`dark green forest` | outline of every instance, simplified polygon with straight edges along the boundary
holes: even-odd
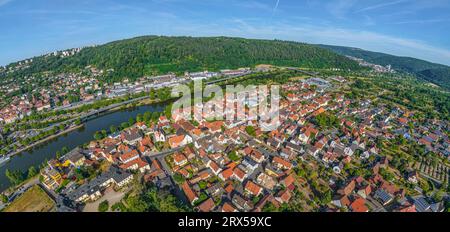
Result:
[[[203,37],[199,38],[187,37],[144,36],[117,41],[98,46],[85,48],[80,52],[72,56],[63,58],[54,56],[45,56],[35,57],[30,67],[8,74],[10,77],[27,75],[51,71],[59,72],[80,71],[89,65],[105,70],[114,69],[106,78],[112,81],[127,77],[132,79],[146,75],[152,75],[170,72],[182,73],[186,71],[201,71],[206,70],[215,71],[221,69],[229,69],[243,67],[249,67],[259,64],[268,64],[309,68],[323,68],[360,69],[357,63],[328,50],[303,43],[274,40],[259,40],[223,37]]]

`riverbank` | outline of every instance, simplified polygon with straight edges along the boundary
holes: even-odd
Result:
[[[54,135],[49,136],[41,140],[35,142],[23,148],[17,150],[12,153],[9,154],[8,157],[12,157],[15,155],[19,154],[32,148],[47,141],[51,140],[58,137],[68,133],[72,131],[83,127],[84,125],[85,124],[81,124],[79,125],[70,127]]]
[[[41,145],[36,146],[32,149],[28,146],[26,151],[24,147],[13,157],[7,162],[0,166],[0,192],[8,189],[11,185],[11,184],[5,173],[8,168],[11,171],[20,171],[24,173],[32,166],[41,165],[42,163],[55,157],[55,152],[60,150],[65,147],[70,150],[91,141],[96,131],[109,130],[111,125],[119,125],[124,122],[128,122],[130,117],[134,118],[139,114],[143,114],[146,112],[163,112],[166,106],[170,104],[170,100],[168,101],[152,100],[146,99],[143,101],[139,101],[113,108],[100,114],[90,118],[84,122],[84,127],[79,129],[71,128],[72,130],[57,135],[55,134],[52,139],[47,138],[46,142],[41,142]],[[57,137],[59,139],[53,139]]]
[[[22,194],[29,188],[39,183],[39,179],[38,175],[35,175],[35,176],[28,178],[25,180],[20,184],[15,186],[11,186],[0,193],[1,194],[2,194],[9,197],[10,200],[13,200],[18,197]]]
[[[80,128],[84,126],[84,124],[79,124],[81,125],[74,126],[67,129],[59,133],[42,139],[24,147],[17,150],[7,155],[10,158],[14,156],[30,149],[38,145],[50,140],[58,137],[72,131]],[[106,114],[115,112],[121,110],[129,109],[129,108],[147,105],[160,104],[166,102],[164,101],[156,100],[151,100],[147,98],[139,100],[137,103],[129,103],[125,105],[119,106],[116,107],[103,112],[99,116]]]

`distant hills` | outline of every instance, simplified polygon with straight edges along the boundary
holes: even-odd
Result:
[[[323,45],[317,45],[323,48],[328,49],[339,54],[348,56],[352,56],[358,58],[363,59],[368,62],[385,66],[390,65],[396,70],[410,73],[415,75],[419,78],[430,82],[438,85],[450,91],[450,67],[447,66],[409,57],[401,57],[377,52],[373,52],[364,50],[357,48],[337,46]]]
[[[186,71],[195,71],[229,69],[252,66],[259,64],[270,64],[282,66],[294,66],[308,68],[339,68],[343,70],[358,70],[363,69],[358,63],[344,56],[351,56],[363,59],[368,62],[385,66],[390,65],[396,70],[414,74],[419,78],[450,89],[450,67],[413,58],[395,56],[387,54],[362,50],[357,48],[323,45],[314,45],[297,42],[274,40],[265,40],[223,37],[178,37],[156,36],[143,36],[134,38],[116,41],[97,46],[69,50],[57,53],[34,57],[32,62],[16,62],[6,66],[16,71],[7,73],[0,70],[0,76],[5,76],[13,78],[50,71],[60,72],[75,71],[82,71],[87,66],[91,65],[99,69],[110,70],[105,79],[112,82],[126,78],[132,79],[147,75],[153,75],[171,72],[182,73]]]
[[[64,57],[51,55],[35,57],[27,68],[16,71],[13,75],[21,75],[46,71],[61,71],[80,70],[87,66],[92,65],[100,69],[113,69],[110,79],[119,79],[125,77],[135,78],[147,75],[176,72],[228,69],[265,64],[314,68],[336,68],[356,70],[361,68],[357,63],[343,56],[323,48],[303,43],[274,40],[261,40],[225,37],[177,37],[155,36],[143,36],[130,39],[121,40],[94,47],[87,47],[72,55]]]

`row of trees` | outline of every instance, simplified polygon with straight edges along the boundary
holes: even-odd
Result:
[[[36,167],[32,166],[26,171],[14,170],[12,171],[8,169],[5,172],[5,174],[8,179],[13,186],[19,185],[20,184],[26,180],[37,175],[39,172],[39,171]]]

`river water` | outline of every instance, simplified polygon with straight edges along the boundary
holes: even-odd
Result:
[[[124,110],[116,111],[99,116],[85,123],[85,127],[73,131],[47,142],[41,144],[29,150],[10,158],[12,159],[6,163],[1,165],[0,170],[0,193],[10,186],[10,183],[5,174],[6,169],[26,171],[30,166],[38,166],[47,160],[54,158],[56,156],[56,152],[59,151],[65,146],[70,150],[78,146],[93,140],[93,134],[97,131],[104,130],[108,131],[111,125],[119,126],[122,122],[127,122],[130,117],[135,118],[138,114],[142,114],[148,111],[151,112],[162,112],[166,105],[164,104],[156,104],[152,105],[141,106]]]

